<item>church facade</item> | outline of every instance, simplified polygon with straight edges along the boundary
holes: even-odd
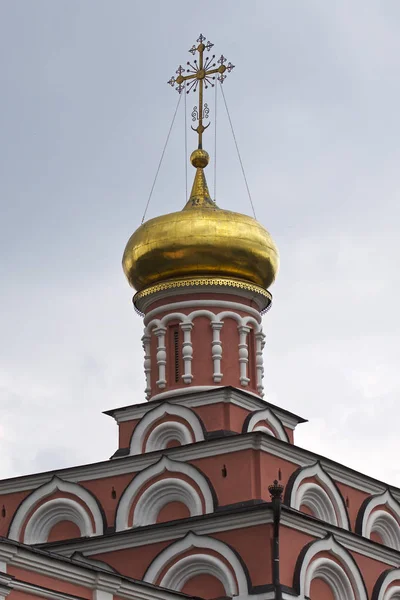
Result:
[[[130,237],[123,256],[123,267],[129,283],[135,288],[134,306],[143,319],[145,402],[106,411],[119,429],[119,444],[110,460],[47,473],[39,473],[0,481],[0,597],[21,600],[32,598],[107,600],[170,600],[197,596],[209,600],[233,596],[243,600],[400,600],[400,490],[295,445],[295,430],[305,419],[264,400],[263,332],[261,319],[273,302],[269,289],[278,272],[278,251],[269,233],[254,218],[220,209],[210,197],[204,171],[210,158],[201,145],[204,128],[200,115],[198,129],[199,145],[190,158],[196,172],[190,198],[182,211],[148,220]],[[197,80],[201,90],[208,76],[223,76],[232,64],[203,62],[203,52],[212,46],[201,36],[191,52],[200,56],[193,75],[183,76],[183,68],[173,82],[182,87],[188,79]]]

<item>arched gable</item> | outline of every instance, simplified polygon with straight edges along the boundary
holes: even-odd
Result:
[[[400,568],[396,568],[385,571],[381,574],[377,581],[375,585],[372,593],[371,600],[400,600]]]
[[[177,440],[183,445],[204,440],[204,435],[203,426],[201,421],[194,411],[185,407],[164,402],[144,415],[135,428],[132,435],[130,446],[130,455],[157,450],[165,449],[169,441]],[[170,416],[171,420],[156,425],[157,422],[166,416]],[[174,421],[173,417],[178,417],[187,423],[187,424],[177,420]],[[145,449],[142,447],[146,441]]]
[[[314,516],[324,521],[348,530],[350,529],[350,523],[346,507],[342,496],[334,481],[330,476],[322,467],[318,461],[315,464],[299,469],[292,474],[286,487],[285,494],[285,503],[299,511],[302,506],[307,506],[311,511]]]
[[[370,538],[372,533],[376,532],[382,540],[383,544],[400,551],[400,505],[397,500],[393,497],[388,489],[384,493],[372,496],[364,501],[357,516],[356,525],[356,532],[365,537]]]
[[[252,412],[247,416],[242,429],[243,433],[255,431],[264,431],[285,442],[289,442],[288,436],[279,418],[268,408]],[[261,424],[261,422],[265,422],[265,427]]]
[[[184,538],[173,543],[166,548],[152,561],[145,574],[143,580],[149,583],[160,585],[179,592],[191,578],[201,574],[206,574],[214,576],[222,583],[227,596],[247,597],[249,591],[248,578],[245,568],[234,551],[227,544],[208,536],[199,536],[190,531]],[[191,554],[185,554],[190,550]]]
[[[312,542],[306,546],[300,554],[296,565],[294,577],[294,587],[298,594],[300,599],[304,600],[310,596],[311,582],[316,579],[321,579],[331,588],[336,598],[343,600],[368,600],[366,589],[361,573],[355,561],[349,552],[330,535],[322,540]]]
[[[210,513],[214,511],[214,493],[208,480],[201,472],[190,464],[172,460],[164,455],[158,462],[137,474],[122,494],[116,513],[116,532],[129,528],[131,510],[134,505],[133,521],[132,526],[147,525],[155,522],[161,509],[168,504],[174,502],[180,502],[187,507],[191,516]],[[170,475],[165,478],[157,479],[166,472]]]
[[[22,501],[16,512],[10,525],[8,536],[12,540],[22,541],[29,544],[46,542],[52,527],[63,521],[69,521],[77,525],[82,536],[102,535],[104,530],[104,519],[97,501],[91,493],[78,484],[65,481],[57,477],[53,477],[49,482],[36,489]],[[51,496],[58,492],[74,496],[78,500],[68,497],[58,497],[51,500]],[[50,500],[44,501],[47,497]]]

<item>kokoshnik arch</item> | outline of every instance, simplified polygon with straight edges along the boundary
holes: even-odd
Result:
[[[123,270],[134,291],[133,304],[143,319],[145,398],[136,390],[138,403],[105,412],[118,423],[119,445],[110,460],[0,481],[0,599],[23,600],[30,598],[117,600],[124,598],[170,600],[195,596],[210,600],[226,596],[244,599],[400,600],[400,490],[294,445],[294,430],[304,419],[264,399],[263,329],[262,316],[272,304],[270,288],[278,272],[278,250],[268,231],[254,218],[220,208],[209,193],[205,173],[210,158],[202,144],[210,112],[204,96],[209,86],[222,85],[233,64],[210,54],[213,44],[200,34],[187,67],[180,66],[169,82],[181,94],[198,92],[198,103],[193,112],[199,142],[190,159],[195,171],[192,190],[183,210],[146,221],[131,235],[123,255]]]

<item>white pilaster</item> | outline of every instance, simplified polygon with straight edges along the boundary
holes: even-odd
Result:
[[[223,326],[223,322],[217,321],[212,321],[211,324],[213,336],[212,345],[213,373],[213,379],[215,383],[221,382],[223,375],[221,372],[222,348],[220,337],[220,332]]]
[[[182,353],[184,365],[184,374],[181,376],[185,384],[190,384],[193,378],[191,368],[191,364],[193,357],[193,350],[191,338],[191,332],[193,328],[193,323],[189,322],[180,323],[180,327],[183,332],[184,338],[182,348]]]
[[[250,331],[250,327],[243,325],[238,325],[239,339],[239,355],[240,377],[240,382],[242,386],[246,387],[250,381],[247,375],[248,359],[248,351],[247,336]]]
[[[263,350],[265,343],[265,335],[262,331],[258,331],[260,332],[255,333],[256,349],[256,358],[257,390],[261,396],[265,395],[263,393],[264,388],[263,385],[263,377],[264,373],[263,360]]]
[[[146,399],[149,399],[151,395],[151,336],[145,333],[142,338],[142,342],[144,351],[144,367],[146,382],[146,386],[145,391],[146,395]]]
[[[166,387],[166,360],[167,356],[166,352],[165,339],[167,328],[161,325],[155,329],[154,332],[158,339],[157,356],[158,375],[158,379],[156,383],[158,388],[162,389]]]

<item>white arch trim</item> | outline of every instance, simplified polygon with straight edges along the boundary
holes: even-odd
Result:
[[[93,519],[95,525],[93,531],[90,535],[99,535],[103,534],[103,519],[98,504],[92,495],[84,488],[78,484],[65,481],[57,477],[53,477],[49,482],[38,488],[27,497],[21,504],[17,510],[12,521],[8,537],[13,540],[19,541],[22,529],[28,515],[37,504],[45,498],[58,491],[71,494],[76,496],[85,504]],[[74,502],[76,509],[81,515],[81,519],[84,519],[85,510],[78,502]],[[64,518],[60,518],[59,521],[64,520]],[[33,519],[36,513],[30,518]]]
[[[276,437],[275,433],[269,428],[265,425],[259,425],[259,426],[254,427],[252,431],[260,431],[265,433],[271,436],[272,437]]]
[[[289,442],[288,436],[281,422],[272,411],[268,408],[254,412],[249,421],[247,428],[247,432],[251,432],[257,430],[263,430],[260,425],[255,429],[255,425],[261,421],[265,421],[268,428],[268,424],[276,433],[276,437],[282,441]]]
[[[320,578],[330,585],[336,600],[368,600],[363,580],[356,564],[354,560],[347,550],[337,542],[331,535],[330,537],[317,541],[310,545],[303,559],[299,577],[299,583],[300,591],[299,600],[305,600],[309,599],[310,589],[313,579]],[[338,560],[340,564],[326,557],[312,559],[320,552],[329,552]]]
[[[154,328],[165,327],[169,321],[176,319],[183,323],[192,323],[194,318],[201,316],[206,316],[212,321],[222,323],[224,318],[232,318],[237,321],[238,326],[247,326],[250,322],[254,327],[256,333],[262,330],[262,326],[261,322],[252,316],[247,315],[242,317],[240,314],[230,310],[226,310],[216,314],[213,312],[204,308],[205,309],[197,309],[188,314],[176,312],[166,314],[160,319],[155,318],[148,322],[144,330],[144,335],[150,335]]]
[[[400,527],[398,521],[388,512],[384,510],[375,510],[370,516],[366,525],[366,537],[371,538],[371,533],[376,532],[382,540],[382,543],[397,550],[400,550]]]
[[[240,597],[247,597],[248,591],[247,579],[243,568],[236,554],[223,542],[207,536],[198,536],[191,532],[182,539],[173,543],[162,551],[153,561],[148,568],[144,576],[144,582],[156,584],[160,574],[168,564],[180,555],[193,548],[201,550],[198,554],[193,554],[174,563],[164,576],[161,585],[165,585],[165,581],[182,587],[190,578],[200,573],[208,573],[218,578],[227,590],[233,585],[232,576],[233,571],[236,580],[235,585],[236,595]],[[210,555],[205,554],[204,550],[211,550],[223,557],[230,566],[230,568],[221,560],[213,562]],[[179,564],[183,569],[179,577]],[[195,567],[197,560],[199,567]],[[207,563],[205,558],[207,555]]]
[[[144,439],[152,424],[165,416],[177,416],[185,420],[190,426],[194,435],[194,439],[188,427],[177,422],[165,423],[165,427],[156,432],[157,426],[150,435],[145,450],[146,451],[162,450],[171,439],[178,439],[185,444],[204,440],[204,433],[199,419],[193,411],[186,407],[171,404],[164,402],[144,415],[137,425],[133,433],[130,446],[130,454],[141,454],[143,446]],[[166,445],[157,448],[156,444],[158,435],[160,435],[161,442]],[[176,433],[180,428],[180,438],[176,438]],[[168,426],[170,426],[170,436],[168,436]],[[182,430],[185,426],[185,431]]]
[[[397,538],[400,548],[400,528],[399,524],[400,518],[400,505],[388,490],[383,493],[372,497],[368,503],[363,516],[362,527],[362,535],[369,538],[371,533],[374,529],[374,525],[379,517],[382,524],[382,510],[378,511],[373,510],[379,507],[386,507],[395,515],[396,519],[392,517],[393,521],[396,521],[398,530]],[[388,511],[386,514],[390,517],[385,521],[388,523],[391,516]],[[392,525],[393,527],[393,522],[391,520]],[[384,539],[384,543],[386,543]]]
[[[308,596],[311,588],[311,584],[314,579],[320,579],[327,583],[333,593],[335,600],[355,600],[355,595],[350,581],[346,573],[342,567],[335,562],[326,558],[322,558],[314,560],[306,574],[305,590],[308,590],[307,595]]]
[[[252,307],[245,304],[229,301],[198,299],[189,301],[185,300],[171,303],[160,306],[148,312],[144,318],[144,324],[147,325],[158,313],[177,309],[181,309],[194,307],[198,308],[199,307],[204,308],[208,307],[217,308],[223,308],[226,310],[238,310],[247,312],[255,318],[259,322],[261,322],[261,317],[260,312]]]
[[[184,586],[189,580],[198,575],[205,574],[213,576],[221,582],[224,588],[226,596],[231,597],[238,595],[237,585],[233,573],[224,562],[212,555],[201,554],[187,556],[173,564],[167,572],[160,583],[160,586],[177,591],[181,591]]]
[[[187,482],[173,477],[156,482],[147,488],[141,497],[135,508],[134,517],[138,522],[134,521],[133,525],[148,524],[156,520],[149,521],[146,512],[152,510],[152,519],[156,518],[160,509],[169,502],[178,500],[186,504],[189,510],[196,514],[211,513],[214,509],[213,497],[206,478],[194,467],[190,464],[172,460],[164,455],[158,462],[138,473],[127,487],[122,495],[117,509],[116,520],[116,532],[129,528],[128,521],[131,506],[140,493],[142,486],[164,472],[183,474],[195,482],[200,490],[203,497],[205,508],[203,512],[201,499],[196,489]],[[179,499],[176,494],[180,494]]]
[[[154,428],[151,432],[146,443],[145,452],[158,451],[156,450],[166,449],[169,442],[176,440],[182,445],[193,443],[194,441],[191,433],[187,426],[179,422],[164,422]]]
[[[311,510],[315,511],[314,516],[321,519],[348,530],[350,529],[349,519],[343,499],[340,494],[329,475],[323,470],[319,462],[301,469],[293,484],[290,497],[290,506],[300,511],[301,504],[306,504]],[[303,483],[304,480],[312,477],[316,478],[319,485],[312,483]]]
[[[171,478],[158,481],[145,490],[139,499],[135,507],[133,519],[133,527],[140,526],[156,523],[159,512],[163,507],[172,502],[181,502],[188,508],[191,517],[203,514],[202,500],[192,485],[183,480],[175,478]]]
[[[70,521],[77,525],[80,531],[80,536],[92,536],[94,533],[92,523],[88,514],[82,506],[75,501],[68,498],[57,498],[48,501],[43,504],[37,509],[29,520],[25,530],[23,542],[27,544],[34,544],[47,542],[51,529],[58,523],[64,521]]]
[[[400,585],[392,585],[396,582],[400,582],[400,568],[396,568],[388,572],[381,584],[378,595],[376,596],[376,600],[400,600]]]
[[[338,521],[334,505],[324,488],[316,483],[309,482],[300,486],[296,501],[299,505],[299,510],[301,506],[307,506],[312,512],[314,516],[326,522],[338,526]]]

